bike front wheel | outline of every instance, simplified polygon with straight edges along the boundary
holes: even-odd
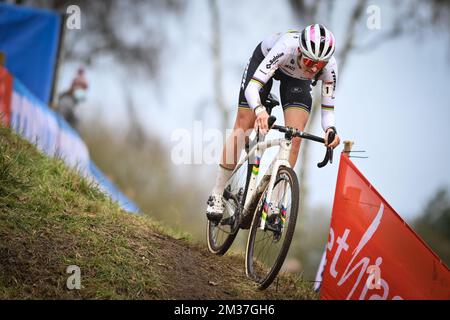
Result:
[[[299,186],[298,179],[295,173],[291,168],[281,166],[277,173],[271,199],[275,200],[272,205],[276,208],[274,214],[269,214],[268,206],[266,201],[268,188],[267,186],[259,200],[249,233],[247,244],[245,262],[247,275],[257,282],[261,290],[267,288],[273,281],[276,277],[286,257],[294,234],[298,211],[299,199]],[[264,228],[261,230],[261,221],[265,219]]]

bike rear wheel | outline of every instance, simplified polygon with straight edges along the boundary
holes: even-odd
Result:
[[[247,275],[259,284],[259,289],[266,289],[273,281],[276,277],[285,259],[289,249],[295,229],[298,211],[299,197],[299,188],[298,179],[295,173],[291,168],[285,167],[279,167],[272,194],[278,193],[280,201],[274,204],[280,208],[282,203],[287,205],[282,207],[279,214],[274,214],[268,217],[265,226],[264,230],[260,229],[261,221],[268,188],[267,186],[259,200],[249,233],[247,244],[245,262]],[[284,224],[281,218],[284,213]],[[286,199],[286,203],[283,203],[283,199]]]
[[[218,255],[222,255],[226,253],[232,244],[238,233],[241,221],[241,211],[243,207],[243,203],[249,178],[251,172],[248,168],[248,161],[237,170],[230,179],[230,182],[225,189],[223,200],[225,205],[224,215],[220,222],[214,222],[208,221],[206,233],[208,248],[210,252]]]
[[[236,217],[234,217],[228,213],[224,213],[224,218],[219,222],[213,222],[208,220],[207,225],[207,239],[208,247],[209,251],[213,253],[218,255],[222,255],[226,253],[229,248],[232,244],[234,240],[237,235],[239,228],[239,223],[236,219]],[[225,219],[226,223],[222,223]],[[226,208],[225,212],[228,212]]]

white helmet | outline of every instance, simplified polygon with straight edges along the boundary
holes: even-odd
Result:
[[[328,61],[334,53],[335,49],[335,40],[334,36],[331,31],[330,31],[321,24],[308,25],[301,33],[300,40],[300,49],[303,54],[307,57],[313,60],[320,61]]]

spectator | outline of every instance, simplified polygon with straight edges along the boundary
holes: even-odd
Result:
[[[84,68],[80,67],[77,71],[76,75],[72,81],[70,88],[59,96],[58,108],[59,112],[74,129],[77,129],[78,121],[76,114],[76,106],[82,102],[86,99],[86,93],[88,86],[86,79],[84,75]]]

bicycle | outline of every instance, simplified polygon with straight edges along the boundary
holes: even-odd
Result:
[[[245,262],[246,274],[258,283],[260,289],[265,289],[271,284],[278,274],[288,252],[295,228],[298,213],[299,195],[299,185],[297,176],[288,161],[293,137],[297,137],[318,142],[325,143],[324,139],[293,128],[275,125],[276,117],[270,116],[268,120],[269,129],[284,133],[284,138],[265,141],[265,136],[260,140],[259,133],[245,145],[245,156],[238,162],[224,191],[223,198],[225,205],[224,215],[220,222],[207,222],[207,241],[209,250],[215,254],[224,255],[232,244],[240,229],[250,229],[247,240]],[[266,149],[280,145],[280,149],[261,181],[257,183],[260,161]],[[270,115],[272,110],[279,103],[273,95],[269,95],[265,104],[266,110]],[[324,160],[318,164],[319,168],[324,167],[328,162],[332,163],[333,157],[333,148],[327,148]],[[335,140],[332,132],[329,137],[330,141]],[[268,245],[274,245],[277,247],[268,249]]]

